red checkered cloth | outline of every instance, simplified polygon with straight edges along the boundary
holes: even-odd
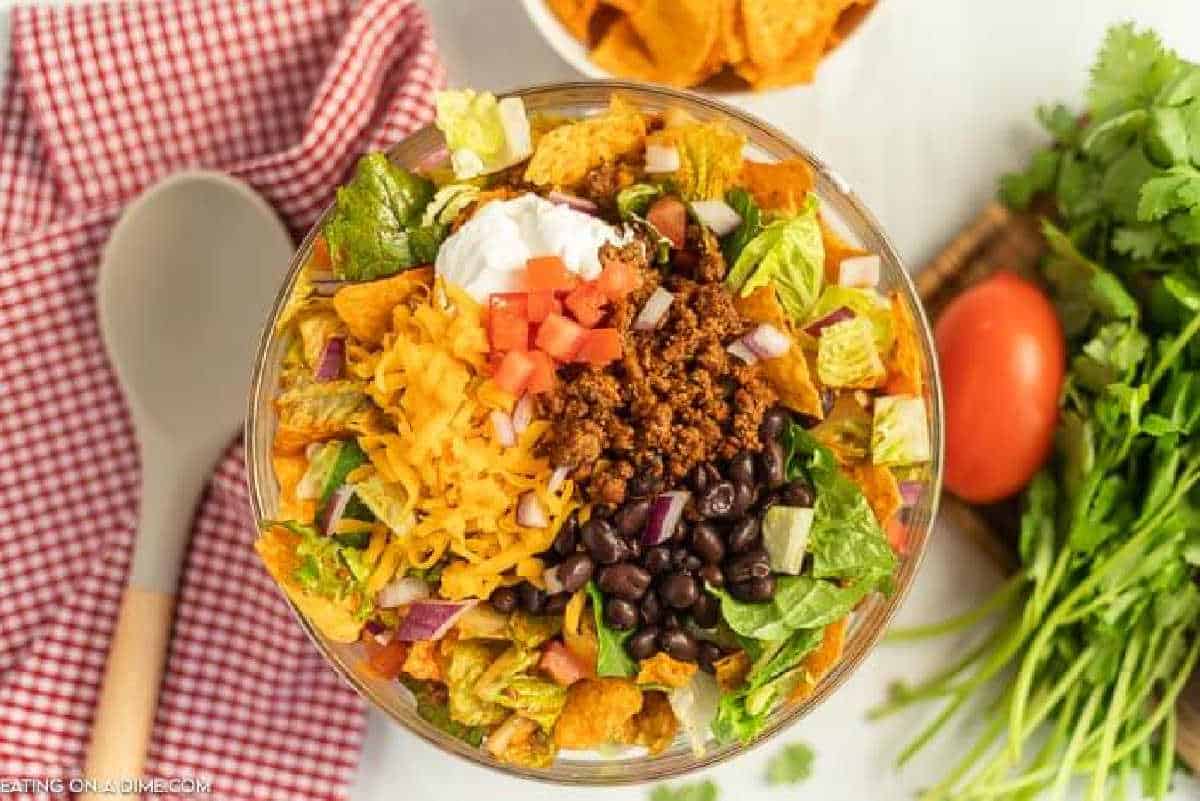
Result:
[[[138,499],[138,465],[133,430],[99,339],[93,291],[99,252],[123,204],[161,177],[184,166],[213,166],[246,180],[265,196],[298,235],[310,225],[360,153],[393,143],[432,119],[431,91],[444,79],[425,12],[411,0],[195,0],[16,9],[12,18],[12,66],[0,104],[0,452],[5,466],[0,484],[0,778],[76,776],[83,758],[109,640],[129,561]],[[211,779],[215,799],[342,799],[356,767],[363,726],[363,704],[337,678],[302,634],[256,555],[240,446],[233,445],[219,467],[197,516],[148,763],[149,776]]]

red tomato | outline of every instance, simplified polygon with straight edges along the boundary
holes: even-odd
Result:
[[[609,299],[615,301],[619,300],[640,286],[641,278],[634,267],[628,263],[619,259],[615,259],[604,264],[601,274],[597,277],[595,284]]]
[[[560,314],[550,313],[539,327],[536,336],[536,346],[555,358],[565,362],[571,360],[580,348],[587,330],[574,321]]]
[[[671,241],[672,245],[676,250],[682,248],[685,242],[687,219],[687,208],[678,197],[669,196],[658,199],[652,204],[647,212],[646,219],[661,235]]]
[[[623,350],[620,332],[614,328],[599,328],[587,331],[582,343],[574,357],[574,361],[583,362],[594,365],[603,366],[621,357]]]
[[[578,284],[579,278],[569,271],[558,256],[533,257],[527,261],[523,280],[524,288],[527,292],[544,291],[569,292]]]
[[[574,318],[584,327],[592,328],[605,316],[608,297],[593,283],[584,283],[568,294],[563,302]]]
[[[534,369],[529,378],[525,388],[528,393],[537,394],[549,391],[556,385],[556,365],[552,358],[543,351],[534,350],[529,352],[529,356],[534,360]]]
[[[554,682],[564,687],[568,686],[581,679],[588,677],[589,671],[562,643],[556,640],[551,640],[543,647],[539,665],[540,669],[550,676]]]
[[[493,379],[497,386],[515,396],[519,396],[524,390],[536,368],[536,362],[527,352],[513,350],[506,353],[493,375]]]
[[[1000,273],[961,294],[946,307],[934,329],[945,401],[946,452],[945,482],[950,491],[972,503],[992,502],[1010,496],[1025,486],[1050,454],[1058,411],[1058,399],[1065,370],[1065,343],[1061,327],[1052,304],[1036,286],[1010,273]]]
[[[370,671],[382,678],[391,679],[398,677],[407,656],[407,647],[402,643],[394,640],[383,646],[378,645],[371,636],[367,636],[363,640],[368,656],[367,665]]]
[[[488,324],[491,349],[498,351],[519,350],[527,350],[529,342],[529,324],[523,316],[516,315],[504,308],[494,308],[490,311]]]

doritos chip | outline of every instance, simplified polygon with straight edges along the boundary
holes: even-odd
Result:
[[[886,524],[901,507],[903,500],[895,474],[886,466],[865,462],[854,465],[851,469],[852,478],[859,485],[881,526]]]
[[[643,695],[631,680],[616,678],[599,678],[576,681],[568,689],[566,702],[554,728],[554,742],[560,748],[585,749],[616,741],[629,720],[642,709]]]
[[[728,126],[718,121],[669,124],[648,138],[648,142],[675,147],[679,154],[680,166],[673,177],[684,200],[720,199],[737,178],[743,163],[742,152],[745,140]]]
[[[391,326],[393,309],[418,289],[429,285],[434,272],[431,267],[405,271],[385,279],[348,285],[338,290],[333,299],[334,308],[353,336],[363,341],[378,344]]]
[[[288,597],[314,626],[333,641],[348,643],[357,641],[363,623],[357,612],[357,602],[351,595],[339,601],[306,592],[296,581],[294,577],[300,562],[295,545],[301,537],[281,526],[270,526],[263,531],[255,543],[255,548],[271,576],[285,591]]]
[[[607,110],[599,115],[561,126],[547,133],[541,138],[527,167],[524,177],[530,182],[545,186],[571,187],[580,182],[591,168],[636,150],[643,145],[645,138],[645,118],[639,110],[618,95],[614,95]]]
[[[658,70],[649,53],[627,17],[622,17],[607,28],[591,55],[593,61],[599,66],[615,74],[634,79],[654,82],[659,80]]]
[[[701,74],[718,37],[720,20],[718,6],[710,0],[643,0],[637,10],[628,16],[628,20],[644,44],[658,70],[662,82],[679,86],[693,85]]]
[[[808,193],[814,189],[814,178],[810,167],[802,159],[789,159],[784,161],[773,163],[756,162],[747,160],[743,162],[739,183],[749,191],[758,205],[765,210],[778,211],[795,214],[803,207]]]
[[[678,723],[666,694],[661,692],[649,692],[644,695],[644,702],[641,710],[625,723],[617,737],[617,741],[624,744],[645,746],[652,755],[659,753],[672,743],[678,728]]]
[[[750,670],[751,664],[749,657],[744,650],[738,650],[714,662],[714,671],[717,684],[723,692],[732,692],[741,686]]]
[[[891,308],[893,327],[896,337],[896,342],[887,361],[888,375],[885,391],[889,394],[903,394],[921,397],[924,389],[921,348],[916,322],[902,297],[897,292],[891,295]]]
[[[792,332],[793,345],[783,357],[764,359],[761,363],[769,384],[779,397],[780,402],[797,412],[819,419],[823,416],[823,406],[819,391],[811,378],[811,371],[801,343],[802,332],[795,331],[772,286],[762,286],[747,295],[735,297],[735,306],[742,315],[755,322],[772,324],[781,330]]]
[[[837,47],[856,30],[876,4],[876,0],[856,0],[853,4],[841,12],[826,43],[826,54]]]
[[[674,659],[664,652],[660,652],[652,657],[641,661],[636,681],[640,685],[661,685],[674,688],[682,687],[690,682],[697,669],[695,664],[682,662]]]
[[[826,14],[823,10],[821,0],[742,0],[742,13],[745,27],[747,51],[750,61],[765,71],[772,70],[788,61],[798,42],[804,37],[813,33],[822,23]]]
[[[848,617],[826,626],[821,645],[804,659],[805,677],[794,689],[788,702],[797,703],[809,697],[821,681],[838,661],[843,653],[848,625]]]
[[[549,7],[571,34],[582,41],[586,41],[592,16],[596,13],[600,0],[546,0]]]
[[[842,261],[851,258],[868,255],[866,251],[851,245],[843,240],[823,217],[819,217],[825,256],[825,278],[827,283],[837,285]]]

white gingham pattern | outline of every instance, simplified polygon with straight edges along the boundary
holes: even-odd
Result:
[[[412,0],[194,0],[16,9],[13,15],[12,68],[0,105],[0,505],[0,778],[75,776],[83,756],[107,647],[129,560],[137,502],[138,469],[134,434],[99,340],[93,290],[99,252],[123,204],[161,176],[185,166],[217,167],[249,181],[272,203],[297,235],[308,227],[360,152],[389,145],[432,119],[431,92],[444,80],[426,15]],[[253,532],[239,444],[231,445],[197,513],[147,770],[155,777],[200,777],[213,781],[213,799],[315,800],[342,798],[356,766],[363,725],[362,703],[337,680],[305,638],[252,550]]]

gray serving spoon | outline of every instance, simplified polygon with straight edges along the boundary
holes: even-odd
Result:
[[[216,172],[190,171],[173,175],[150,189],[129,206],[113,230],[103,254],[97,287],[100,325],[108,355],[120,381],[137,433],[141,466],[141,499],[131,571],[109,652],[84,772],[87,778],[105,780],[141,777],[169,640],[177,585],[198,499],[219,457],[241,427],[258,335],[294,248],[290,236],[269,205],[245,183]]]

